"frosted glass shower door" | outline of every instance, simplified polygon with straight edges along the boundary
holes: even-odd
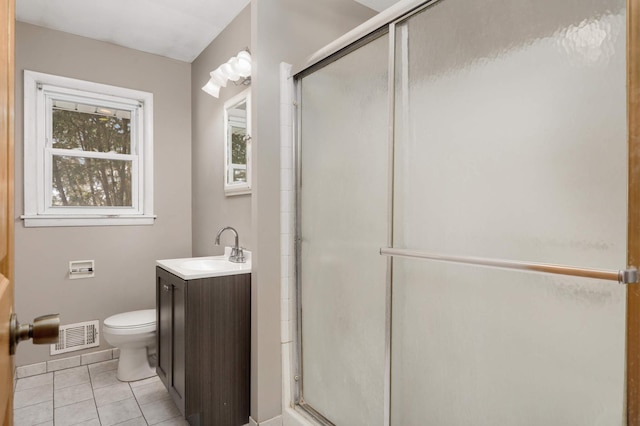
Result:
[[[349,54],[302,78],[299,83],[301,103],[300,147],[300,201],[299,210],[301,244],[299,255],[300,274],[302,393],[303,403],[337,425],[364,426],[382,425],[384,407],[386,260],[379,255],[379,248],[388,244],[388,180],[389,174],[388,145],[388,35],[383,35]]]
[[[626,266],[627,150],[625,72],[625,2],[621,0],[499,0],[483,2],[443,0],[396,25],[394,247],[448,255],[572,265],[588,268],[622,269]],[[625,287],[613,282],[393,257],[392,364],[391,425],[620,425],[624,423],[625,318]]]

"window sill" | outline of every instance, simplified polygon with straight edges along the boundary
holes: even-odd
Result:
[[[115,216],[107,215],[103,216],[89,215],[83,216],[79,215],[73,216],[52,216],[22,215],[21,218],[24,222],[24,227],[72,227],[95,226],[115,226],[138,225],[153,225],[156,218],[156,215],[125,215]]]
[[[225,185],[224,189],[225,195],[225,196],[229,196],[242,195],[251,194],[251,189],[250,185],[245,184],[243,185]]]

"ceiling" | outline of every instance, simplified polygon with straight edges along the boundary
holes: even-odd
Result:
[[[188,62],[192,62],[229,23],[249,4],[250,0],[114,0],[104,2],[95,0],[17,0],[16,5],[16,17],[19,21],[74,34]],[[379,12],[398,0],[355,0]]]

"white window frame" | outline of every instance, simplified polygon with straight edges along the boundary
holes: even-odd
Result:
[[[25,70],[24,75],[24,214],[22,218],[26,227],[59,226],[147,225],[154,223],[153,204],[153,94],[141,91]],[[132,207],[68,207],[52,206],[52,160],[54,155],[101,158],[132,161]],[[92,104],[131,111],[131,154],[125,154],[62,150],[54,148],[48,136],[52,133],[51,113],[53,99]]]
[[[251,92],[249,88],[245,90],[226,101],[224,105],[224,177],[223,181],[225,196],[243,195],[251,193],[252,184],[251,167],[252,158],[251,121]],[[232,127],[245,128],[246,134],[246,165],[231,164],[232,136]],[[246,114],[245,123],[240,123],[238,119],[230,116],[229,111],[243,101],[246,103]],[[246,182],[233,182],[233,169],[240,169],[242,168],[246,169]]]

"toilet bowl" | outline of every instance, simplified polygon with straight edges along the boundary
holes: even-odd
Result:
[[[103,327],[103,336],[110,345],[120,349],[120,354],[118,363],[117,378],[121,381],[134,381],[143,379],[156,375],[155,370],[149,364],[149,354],[154,352],[155,346],[156,324],[156,309],[149,309],[122,313],[111,316],[104,320]]]

